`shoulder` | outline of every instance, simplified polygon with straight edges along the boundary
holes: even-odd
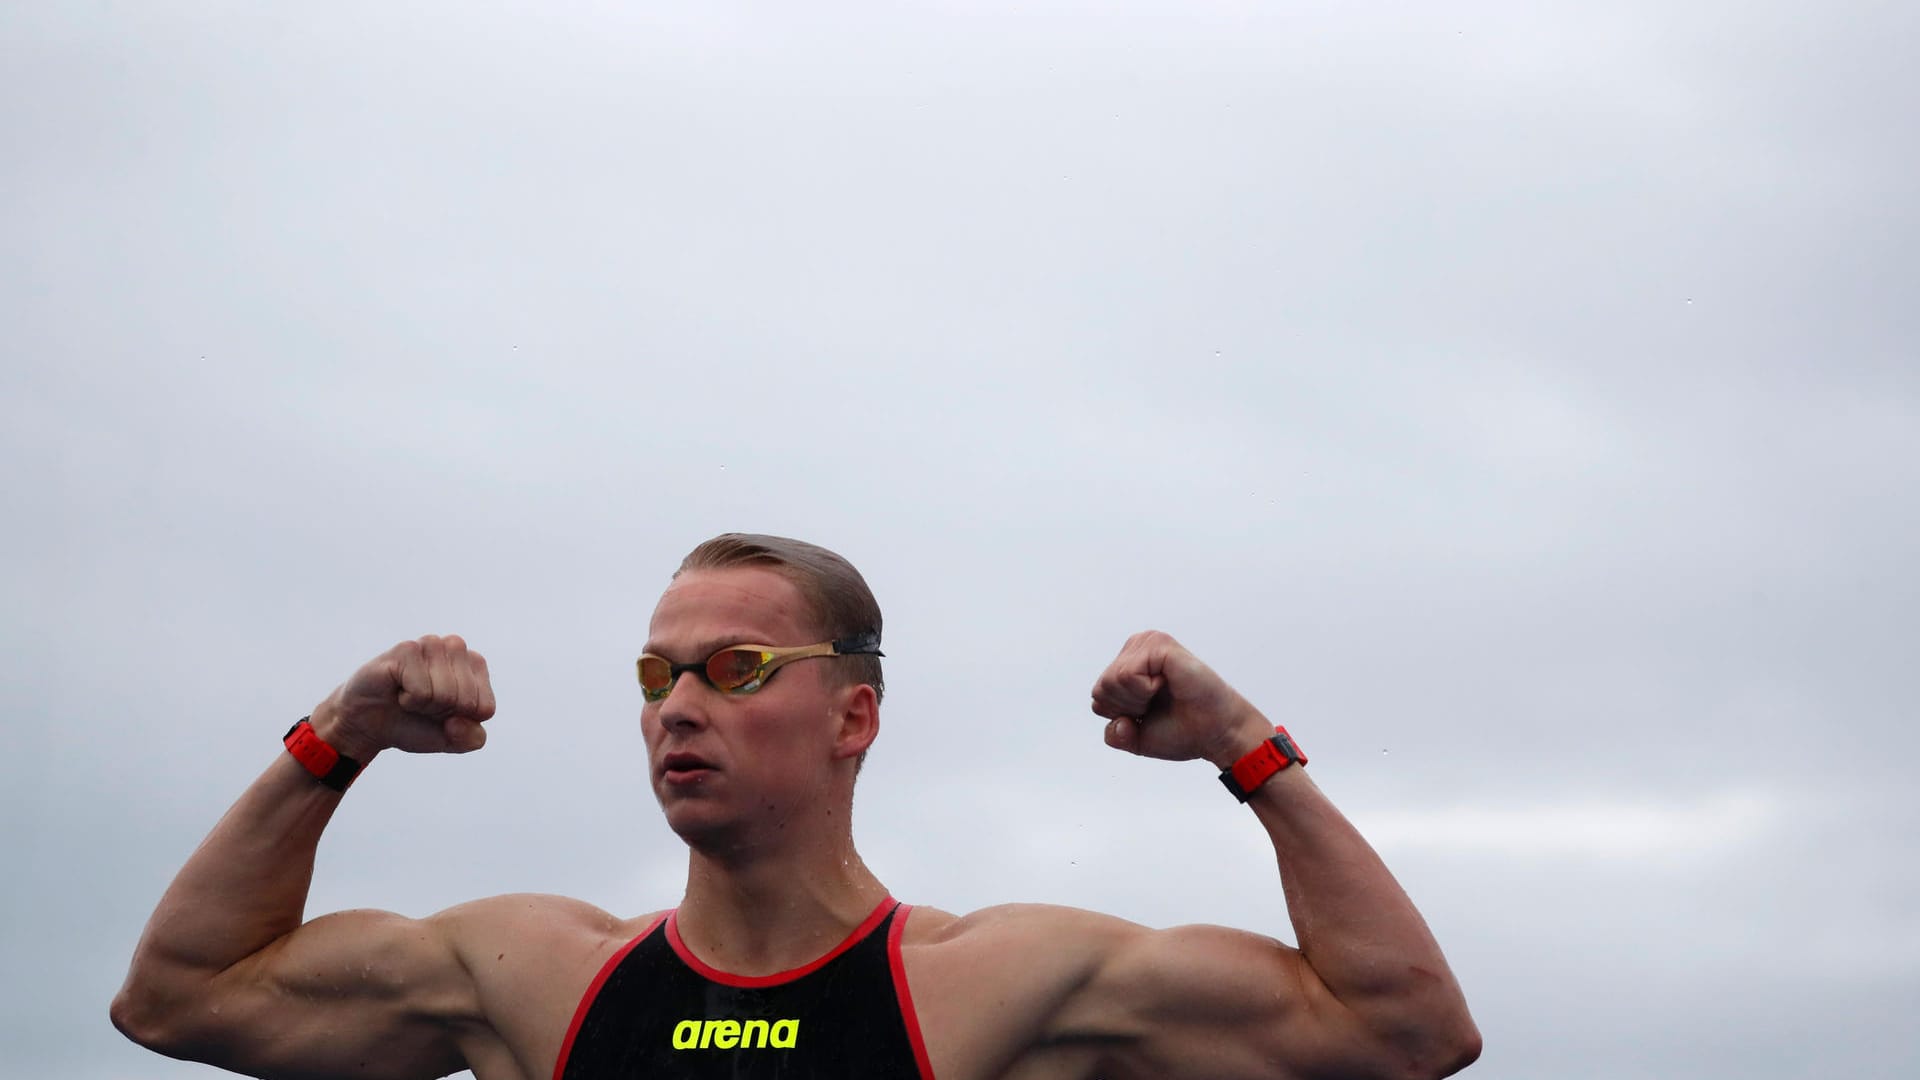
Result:
[[[578,899],[543,894],[509,894],[472,901],[445,910],[425,920],[439,929],[472,979],[485,1026],[463,1045],[471,1062],[507,1052],[531,1074],[550,1072],[566,1031],[590,984],[616,954],[665,914],[661,911],[624,919]]]
[[[619,917],[587,902],[553,894],[505,894],[464,903],[430,916],[427,922],[438,928],[479,980],[489,969],[534,964],[546,969],[605,957],[627,944],[666,914],[661,911],[633,917]]]
[[[1157,930],[1114,915],[1071,907],[1041,904],[1006,904],[982,909],[962,916],[932,908],[914,907],[903,940],[903,949],[933,955],[948,953],[965,955],[972,965],[1001,954],[1028,965],[1084,968],[1087,975],[1145,963],[1157,965],[1182,955],[1226,965],[1236,956],[1252,951],[1292,954],[1295,950],[1267,936],[1218,926],[1194,924]]]
[[[916,906],[902,937],[902,952],[910,974],[921,974],[929,983],[966,982],[974,990],[984,989],[983,981],[1001,983],[1016,980],[1059,1001],[1097,988],[1109,991],[1160,990],[1171,980],[1226,977],[1252,960],[1297,954],[1284,944],[1262,935],[1217,926],[1195,925],[1156,929],[1113,915],[1079,908],[1041,904],[1008,904],[981,909],[965,915]]]
[[[901,952],[909,973],[941,985],[957,979],[976,986],[983,980],[1000,981],[1016,980],[1032,988],[1059,988],[1089,979],[1108,955],[1150,930],[1117,917],[1081,909],[1045,904],[994,905],[961,916],[939,909],[915,907],[901,938]]]
[[[1063,1001],[1102,976],[1117,958],[1138,950],[1155,935],[1151,929],[1115,916],[1067,906],[1022,903],[992,906],[962,916],[935,909],[914,909],[902,938],[902,956],[909,975],[939,992],[952,985],[967,996],[1017,984],[1026,1009],[1046,1008]]]
[[[979,1002],[990,1000],[1001,1003],[1006,1011],[990,1026],[1003,1031],[1010,1027],[1031,1036],[1067,1001],[1092,980],[1115,953],[1124,950],[1128,942],[1150,931],[1125,919],[1077,908],[1040,904],[1013,904],[988,907],[961,916],[937,909],[915,907],[901,939],[902,962],[916,1000],[936,1017],[951,1009],[977,1023]]]
[[[1050,1064],[1031,1066],[1048,1075],[1086,1075],[1098,1056],[1102,1032],[1087,1028],[1080,1003],[1118,956],[1124,955],[1153,931],[1115,916],[1076,908],[1039,904],[1008,904],[957,915],[938,909],[915,907],[901,938],[901,962],[937,1076],[1002,1076],[1035,1053],[1047,1057]]]
[[[1101,963],[1115,951],[1146,940],[1153,932],[1138,923],[1096,911],[1047,903],[1003,903],[962,916],[921,906],[913,910],[902,938],[902,949],[919,949],[928,955],[956,955],[971,967],[999,960],[1039,975],[1039,969],[1080,969]]]
[[[494,928],[509,927],[523,931],[544,929],[560,933],[581,931],[616,933],[629,925],[642,929],[647,921],[663,913],[624,918],[613,915],[594,905],[578,899],[551,894],[517,893],[499,895],[465,902],[430,916],[429,920],[454,933],[485,932]]]
[[[1045,955],[1101,953],[1153,933],[1148,928],[1116,916],[1067,906],[1022,903],[991,906],[961,916],[935,908],[915,906],[902,937],[903,949],[972,954],[994,954],[1013,950],[1031,961]]]
[[[946,1052],[991,1074],[1027,1054],[1099,1056],[1145,1052],[1170,1034],[1189,1029],[1219,1035],[1243,1020],[1263,1022],[1274,1019],[1294,1001],[1288,969],[1297,952],[1268,937],[1204,924],[1156,930],[1113,915],[1069,907],[1019,904],[990,907],[960,917],[939,910],[915,909],[902,942],[903,963],[931,1045],[944,1045]],[[975,1063],[969,1055],[978,1047],[997,1047],[1004,1056]]]
[[[564,897],[539,894],[509,894],[465,903],[431,916],[427,921],[437,926],[478,989],[486,1012],[493,1016],[527,1007],[571,1008],[606,962],[649,926],[659,913],[631,918],[616,917],[589,903]]]

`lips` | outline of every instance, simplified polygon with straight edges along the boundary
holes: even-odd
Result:
[[[668,781],[681,782],[693,780],[713,770],[715,766],[707,760],[695,754],[679,751],[666,754],[663,758],[661,765],[664,776]]]

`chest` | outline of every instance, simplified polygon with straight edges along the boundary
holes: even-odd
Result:
[[[900,968],[891,960],[883,931],[808,969],[766,978],[733,977],[700,968],[673,948],[663,931],[641,939],[597,980],[575,1019],[560,1053],[559,1080],[595,1080],[652,1076],[749,1080],[807,1080],[817,1077],[923,1078],[927,1072],[910,1001],[902,1001]]]

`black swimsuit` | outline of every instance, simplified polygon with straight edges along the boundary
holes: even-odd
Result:
[[[733,1080],[811,1080],[817,1078],[876,1080],[933,1080],[905,977],[899,943],[910,908],[888,897],[840,945],[810,965],[773,975],[749,977],[727,974],[700,962],[683,943],[671,912],[610,958],[583,997],[556,1064],[555,1080],[651,1080],[655,1078],[709,1078]]]

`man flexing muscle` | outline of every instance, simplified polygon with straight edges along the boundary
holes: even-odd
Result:
[[[1423,920],[1375,853],[1310,780],[1294,742],[1173,638],[1153,631],[1132,636],[1092,688],[1110,747],[1162,759],[1212,761],[1270,837],[1299,949],[1256,934],[1206,925],[1157,930],[1076,908],[1014,905],[960,915],[897,903],[855,852],[849,818],[856,770],[879,731],[881,614],[859,573],[831,551],[783,538],[729,534],[700,545],[682,565],[656,607],[639,669],[650,783],[670,825],[689,847],[687,890],[676,909],[626,919],[553,895],[481,899],[420,920],[363,910],[303,919],[316,845],[354,770],[386,750],[459,753],[481,748],[494,706],[485,660],[454,635],[401,643],[362,667],[320,704],[181,870],[151,918],[111,1017],[130,1038],[161,1052],[263,1077],[431,1078],[468,1068],[481,1080],[701,1077],[806,1078],[1441,1077],[1474,1061],[1481,1043],[1460,991]]]

